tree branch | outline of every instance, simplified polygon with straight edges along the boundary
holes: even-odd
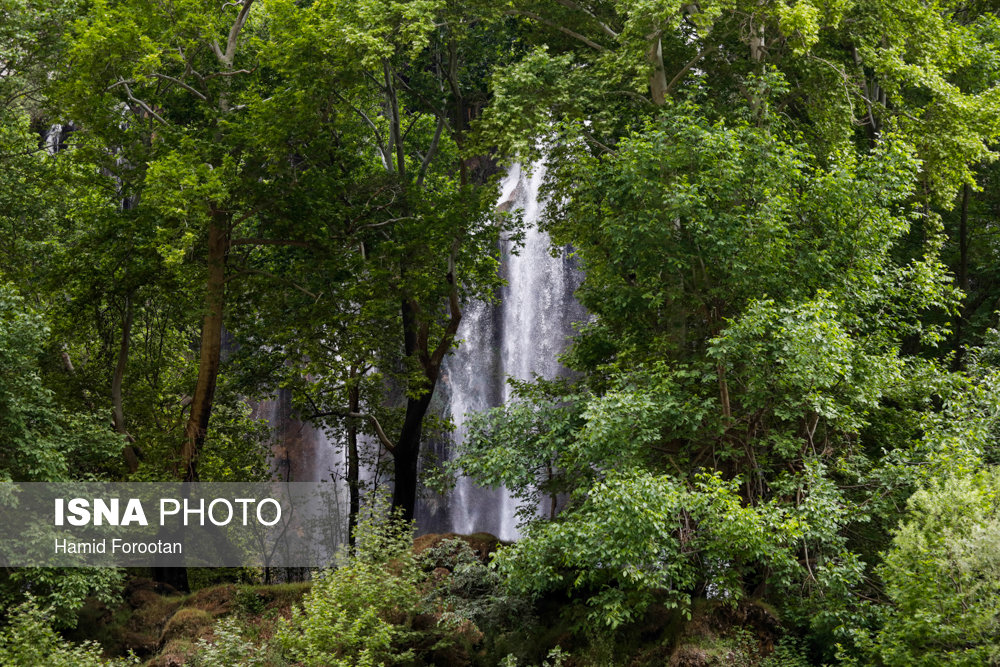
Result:
[[[396,157],[396,172],[402,182],[406,182],[406,173],[405,150],[403,143],[403,136],[401,132],[400,115],[398,99],[393,81],[393,74],[388,59],[383,59],[383,65],[386,101],[389,114],[390,132],[390,151],[394,146]]]
[[[127,96],[130,100],[138,105],[152,117],[164,125],[168,125],[169,124],[145,102],[135,97],[129,87],[128,82],[121,78],[118,83],[114,84],[107,89],[110,89],[118,85],[122,85],[126,92]]]
[[[605,52],[608,50],[601,45],[591,40],[583,35],[550,20],[546,19],[535,13],[523,10],[512,10],[505,10],[505,14],[514,16],[519,15],[530,18],[559,31],[582,42],[591,48],[601,52]]]
[[[619,36],[619,34],[602,21],[593,13],[584,7],[581,6],[571,0],[554,0],[559,4],[571,9],[582,12],[595,21],[608,36],[615,39]]]
[[[178,79],[167,75],[157,73],[153,73],[151,76],[168,81],[169,81],[178,85],[203,101],[207,101],[207,97],[203,94],[189,85]]]
[[[445,121],[444,116],[439,116],[434,136],[431,143],[418,171],[418,176],[416,180],[416,187],[420,188],[425,177],[429,166],[438,148],[440,138],[444,127]]]
[[[342,408],[328,411],[316,412],[305,419],[309,420],[313,420],[324,417],[331,416],[350,417],[364,419],[368,419],[371,423],[381,443],[390,453],[394,455],[396,451],[396,445],[389,439],[377,418],[374,414],[355,412]]]
[[[418,91],[409,86],[407,82],[394,69],[393,71],[394,77],[405,89],[416,97],[432,111],[436,116],[441,117],[447,116],[444,112],[431,102]]]
[[[230,30],[227,41],[226,50],[224,54],[220,54],[220,50],[217,44],[213,42],[213,48],[222,63],[228,66],[232,66],[235,55],[238,37],[247,20],[250,9],[255,0],[244,0],[240,10]]]
[[[388,150],[385,145],[380,131],[376,125],[368,115],[362,110],[354,105],[337,91],[330,91],[338,98],[350,107],[353,111],[359,115],[372,130],[380,151],[383,157],[383,161],[387,169],[391,166],[391,158]]]
[[[455,260],[459,244],[457,237],[453,243],[451,252],[449,256],[449,271],[446,278],[450,284],[449,302],[450,318],[445,330],[445,333],[430,359],[432,364],[439,366],[453,343],[462,317],[460,306]]]
[[[667,85],[664,90],[664,95],[668,95],[674,87],[695,64],[710,53],[718,49],[720,45],[716,44],[716,45],[704,49],[681,68],[675,75]]]
[[[199,78],[206,80],[211,78],[220,77],[226,77],[233,76],[241,74],[250,74],[255,70],[241,69],[231,70],[220,72],[214,72]]]

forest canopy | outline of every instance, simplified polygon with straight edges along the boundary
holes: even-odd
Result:
[[[254,481],[274,475],[275,435],[256,407],[280,394],[297,420],[323,432],[343,453],[350,554],[343,568],[325,573],[267,650],[269,664],[433,664],[461,617],[481,635],[466,663],[564,658],[544,631],[519,635],[501,617],[561,617],[572,639],[568,664],[737,664],[705,649],[702,662],[682,662],[678,652],[706,605],[729,620],[715,639],[755,664],[1000,665],[1000,422],[1000,299],[997,142],[1000,137],[1000,19],[990,2],[667,0],[241,0],[0,0],[0,481]],[[429,455],[453,426],[439,405],[449,357],[466,345],[458,330],[470,307],[499,300],[505,280],[502,247],[528,232],[523,213],[497,206],[501,177],[514,164],[544,170],[539,228],[582,272],[576,298],[587,313],[561,358],[562,377],[511,380],[514,399],[468,417],[447,462]],[[488,565],[440,551],[453,585],[438,604],[432,642],[414,629],[435,568],[411,553],[407,526],[420,505],[461,475],[519,499],[520,539],[498,549]],[[6,622],[0,653],[19,665],[19,635],[73,626],[88,596],[112,605],[127,574],[113,570],[0,570]],[[748,609],[772,619],[779,645],[761,638]],[[240,627],[219,625],[216,636],[241,646]],[[197,585],[183,572],[161,573],[178,589]],[[86,647],[58,648],[82,660],[104,660]],[[641,632],[657,617],[670,617],[652,641]]]

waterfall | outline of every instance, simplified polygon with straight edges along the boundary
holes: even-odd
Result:
[[[507,377],[530,381],[535,374],[550,380],[568,372],[557,361],[573,331],[573,323],[585,320],[587,314],[572,296],[582,277],[567,249],[552,249],[548,235],[537,228],[543,203],[538,194],[546,172],[542,163],[528,170],[514,164],[502,181],[498,209],[521,209],[526,232],[519,247],[512,239],[501,240],[501,276],[506,281],[494,303],[478,302],[466,304],[457,337],[461,344],[444,362],[431,409],[450,418],[456,427],[450,437],[424,442],[424,466],[450,458],[455,444],[465,436],[465,415],[501,405],[512,398]],[[335,442],[325,431],[294,419],[287,390],[280,390],[275,398],[256,405],[255,416],[269,421],[274,437],[272,469],[276,477],[301,481],[331,480],[346,508],[346,465],[343,443]],[[462,477],[448,496],[441,497],[424,490],[417,502],[416,519],[420,532],[492,533],[504,540],[515,540],[519,534],[515,519],[516,503],[506,489],[485,489]],[[377,452],[377,443],[366,438],[361,445]],[[362,470],[362,479],[371,481],[372,470]]]
[[[500,405],[511,399],[511,389],[505,380],[509,377],[529,381],[535,374],[550,380],[566,373],[557,360],[573,331],[573,323],[583,320],[587,315],[572,295],[582,278],[566,248],[553,253],[548,235],[537,228],[543,203],[538,198],[545,171],[544,164],[535,164],[529,173],[518,164],[511,167],[502,182],[498,207],[505,210],[520,209],[523,213],[525,235],[520,249],[509,239],[503,240],[501,250],[501,274],[506,281],[497,304],[473,303],[466,307],[457,337],[461,342],[457,350],[445,361],[440,389],[446,401],[446,410],[456,427],[450,442],[438,448],[438,456],[448,457],[453,442],[459,442],[465,435],[465,415]],[[507,489],[483,489],[467,478],[460,478],[443,508],[425,507],[417,516],[422,529],[449,530],[460,533],[490,532],[505,540],[516,539],[515,503]]]

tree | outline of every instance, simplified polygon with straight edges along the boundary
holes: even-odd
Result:
[[[358,419],[391,455],[394,472],[393,503],[412,519],[417,493],[417,475],[424,425],[443,361],[455,343],[464,300],[490,297],[497,283],[497,241],[502,227],[490,212],[495,193],[490,183],[473,174],[463,149],[469,116],[477,115],[498,38],[488,38],[495,16],[483,6],[475,12],[445,3],[345,2],[320,3],[301,10],[291,3],[274,5],[268,63],[290,86],[272,99],[270,133],[282,150],[294,149],[290,178],[310,183],[287,200],[286,210],[314,219],[330,220],[333,233],[325,238],[301,237],[303,249],[274,248],[257,270],[298,293],[281,303],[294,304],[298,315],[274,352],[293,366],[289,374],[318,378],[298,399],[304,414],[345,428],[350,443],[355,442]],[[405,406],[397,417],[385,413],[383,377],[400,388]],[[349,443],[352,487],[356,484],[356,445]],[[323,330],[321,340],[301,336],[302,330]],[[260,349],[266,336],[254,336],[254,349]]]
[[[590,562],[619,562],[610,572],[562,557],[556,544],[572,542],[577,529],[621,522],[604,496],[631,497],[634,488],[685,486],[699,498],[698,475],[717,475],[735,486],[746,508],[778,511],[802,531],[785,544],[795,552],[793,568],[763,559],[741,564],[739,595],[775,596],[790,620],[822,633],[853,624],[864,611],[856,595],[887,536],[893,509],[920,481],[912,470],[974,465],[993,422],[975,379],[949,374],[945,363],[929,359],[948,334],[946,323],[959,298],[941,261],[940,207],[946,207],[997,134],[993,75],[969,77],[977,66],[989,71],[992,17],[945,16],[936,9],[882,5],[830,7],[725,4],[682,8],[654,3],[560,3],[515,3],[542,45],[495,79],[495,98],[480,124],[481,140],[522,156],[537,154],[532,138],[545,137],[549,201],[544,224],[557,244],[573,245],[587,275],[577,297],[595,316],[575,341],[566,361],[584,375],[574,388],[554,390],[542,384],[526,393],[526,402],[480,419],[462,467],[490,483],[506,483],[530,497],[532,483],[570,491],[567,508],[556,520],[529,525],[526,544],[512,551],[504,566],[534,593],[610,576],[582,593],[615,620],[623,601],[602,597],[601,589],[634,590],[647,580],[612,553],[620,545],[655,573],[676,559],[651,553],[626,530]],[[695,541],[712,532],[705,516],[675,525],[670,512],[646,526]],[[700,578],[675,584],[679,600],[715,588],[719,574],[703,559]],[[896,11],[932,36],[921,42],[890,13]],[[789,604],[788,585],[807,593],[802,604]],[[968,56],[956,56],[958,43],[976,44]]]
[[[43,360],[51,354],[46,323],[9,284],[0,284],[0,377],[5,378],[0,388],[0,439],[4,444],[0,456],[0,482],[53,482],[77,479],[107,479],[109,471],[113,471],[121,449],[121,440],[101,423],[93,411],[74,411],[57,404],[53,390],[43,381]],[[75,624],[75,611],[89,594],[108,599],[120,582],[121,572],[113,569],[98,570],[55,568],[8,569],[0,571],[0,593],[6,604],[22,599],[29,589],[51,609],[60,625]],[[16,544],[6,544],[5,548],[16,548]]]
[[[84,131],[96,162],[123,183],[134,184],[128,193],[137,206],[149,212],[142,217],[167,268],[179,269],[181,261],[198,247],[204,251],[204,263],[200,266],[202,297],[198,373],[189,407],[183,440],[177,451],[177,473],[186,480],[197,479],[197,460],[204,445],[215,396],[221,358],[228,255],[239,225],[255,215],[259,204],[247,184],[258,179],[249,141],[253,130],[244,126],[242,111],[257,98],[252,81],[253,53],[247,53],[245,30],[255,3],[251,1],[235,7],[234,11],[207,9],[195,1],[169,7],[99,3],[77,27],[70,53],[72,67],[61,73],[58,96],[68,116],[75,119]],[[133,310],[125,305],[121,340],[127,341]]]

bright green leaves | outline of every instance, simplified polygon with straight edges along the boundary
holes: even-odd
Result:
[[[321,0],[310,7],[310,11],[320,19],[324,37],[331,40],[328,44],[344,49],[349,54],[355,54],[364,67],[380,67],[382,58],[387,58],[395,55],[396,45],[406,45],[407,55],[414,57],[427,47],[437,18],[445,7],[445,0],[410,0],[401,2],[397,0]]]
[[[927,205],[929,188],[938,188],[947,176],[913,127],[860,142],[844,141],[855,116],[829,117],[830,127],[817,128],[790,110],[797,96],[814,94],[796,76],[833,76],[838,67],[808,56],[829,49],[830,30],[859,7],[783,4],[784,42],[764,20],[769,45],[756,74],[713,71],[709,62],[696,85],[738,87],[740,102],[707,103],[693,87],[688,102],[672,102],[629,118],[630,130],[598,144],[588,109],[575,105],[558,72],[594,74],[585,51],[537,50],[497,81],[497,116],[550,128],[548,229],[557,243],[573,245],[587,275],[577,297],[596,315],[577,339],[568,361],[585,374],[578,388],[557,396],[537,396],[474,422],[464,469],[522,491],[527,482],[569,491],[567,508],[554,522],[529,526],[526,540],[509,553],[510,575],[525,591],[563,589],[585,597],[610,626],[627,622],[629,607],[666,588],[677,602],[701,587],[779,592],[787,616],[822,633],[860,618],[856,597],[893,507],[919,479],[949,466],[971,466],[992,423],[976,396],[982,390],[948,375],[939,364],[908,358],[903,349],[940,344],[947,331],[927,321],[954,310],[957,296],[938,254],[942,241],[939,221]],[[527,103],[545,83],[556,105],[539,112]],[[684,565],[680,536],[697,546],[700,560]],[[508,145],[533,150],[524,138],[512,133]],[[977,153],[966,146],[952,156],[966,161]],[[726,23],[724,11],[713,20],[713,33]],[[536,508],[542,493],[522,493]],[[841,112],[858,103],[850,91]],[[984,141],[979,124],[971,141]],[[718,476],[699,476],[706,466]]]
[[[552,166],[556,199],[550,209],[550,228],[560,242],[573,243],[588,273],[579,297],[617,337],[623,354],[634,344],[649,352],[692,343],[700,350],[725,320],[762,295],[781,295],[782,302],[811,298],[822,288],[845,310],[845,321],[866,313],[848,327],[858,332],[890,324],[899,328],[913,324],[913,311],[950,303],[942,266],[932,261],[899,267],[893,251],[911,225],[908,202],[918,164],[905,145],[895,140],[880,145],[872,154],[858,159],[847,147],[830,156],[825,167],[778,127],[708,121],[686,106],[669,107],[643,131],[621,140],[616,153],[599,160],[582,156]],[[629,336],[642,331],[634,343]]]
[[[44,384],[42,373],[43,355],[57,355],[48,338],[48,329],[40,316],[27,307],[22,298],[7,284],[0,287],[0,426],[0,440],[4,445],[0,458],[0,479],[11,481],[58,481],[78,477],[82,474],[100,475],[103,466],[119,457],[122,442],[92,415],[74,413],[58,405],[51,389]]]
[[[654,598],[668,607],[686,609],[695,586],[707,582],[719,597],[736,601],[742,594],[738,583],[740,573],[754,562],[763,561],[781,570],[792,566],[790,547],[801,534],[801,524],[784,518],[775,508],[746,508],[736,492],[736,482],[725,482],[715,475],[698,475],[692,487],[671,476],[657,476],[634,469],[610,474],[592,488],[585,502],[561,521],[532,525],[525,539],[497,555],[497,566],[518,592],[537,595],[553,588],[565,589],[591,607],[590,620],[613,628],[635,619]]]
[[[820,10],[812,2],[800,1],[788,4],[778,2],[778,15],[781,32],[791,38],[793,53],[800,56],[806,53],[819,41],[820,19]]]
[[[41,601],[47,605],[42,609],[39,598],[31,597],[10,610],[10,622],[0,633],[0,662],[11,667],[30,667],[41,664],[53,667],[124,667],[135,664],[131,659],[104,659],[102,649],[96,641],[90,640],[82,644],[74,644],[61,637],[54,626],[65,626],[67,620],[75,621],[76,605],[83,605],[83,595],[65,597],[53,596]],[[99,591],[104,601],[111,605],[114,598],[109,594],[111,588],[121,583],[117,570],[105,569],[96,575],[81,569],[57,571],[60,578],[79,586],[81,571],[94,578],[103,577],[104,590]],[[32,575],[40,575],[40,580],[32,579],[31,584],[46,586],[51,572],[32,570]],[[84,582],[81,592],[88,592],[88,587]]]
[[[888,119],[913,142],[924,162],[929,184],[941,205],[949,205],[958,187],[971,179],[970,165],[993,158],[990,146],[1000,131],[997,112],[1000,101],[1000,80],[988,65],[997,59],[996,43],[984,28],[997,20],[989,15],[974,18],[963,9],[913,2],[858,5],[855,24],[850,29],[860,61],[873,71],[867,86],[870,105],[874,116]]]
[[[527,55],[495,80],[493,90],[494,102],[486,112],[479,128],[488,141],[500,140],[501,155],[517,155],[528,159],[539,154],[539,140],[550,132],[549,126],[559,113],[577,107],[586,100],[583,90],[591,76],[574,65],[573,55],[551,55],[546,48],[540,48]]]
[[[288,656],[301,664],[311,667],[375,667],[379,665],[403,663],[413,658],[414,650],[402,648],[413,636],[412,624],[424,591],[421,587],[424,581],[419,562],[412,548],[413,528],[391,516],[363,519],[357,530],[358,542],[356,555],[348,558],[343,554],[344,566],[323,572],[304,599],[302,607],[293,609],[291,619],[279,627],[277,639]]]
[[[737,103],[752,96],[746,78],[774,68],[791,84],[776,101],[799,131],[822,153],[846,140],[871,145],[888,132],[900,132],[923,161],[925,196],[947,208],[961,183],[972,181],[971,165],[992,159],[991,145],[1000,133],[996,17],[983,7],[895,0],[878,2],[783,0],[762,3],[728,0],[690,4],[652,0],[591,4],[533,0],[513,2],[511,12],[547,36],[540,43],[551,59],[571,57],[574,64],[553,89],[535,94],[556,128],[569,121],[589,123],[594,152],[610,149],[635,120],[656,113],[657,89],[669,100],[691,99],[728,117]],[[498,94],[492,114],[517,120],[516,108],[531,109],[513,90],[530,96],[534,86],[519,67],[500,72],[494,87]],[[512,143],[518,143],[519,122],[506,133]],[[557,94],[569,104],[545,104]],[[523,62],[537,69],[539,59],[532,55]],[[521,141],[518,150],[531,147]],[[502,124],[492,129],[503,134]]]
[[[821,293],[817,299],[789,308],[778,307],[773,301],[755,302],[713,341],[710,354],[728,367],[729,376],[743,388],[735,400],[743,401],[745,410],[773,410],[778,420],[793,421],[813,415],[846,432],[856,432],[865,425],[867,412],[876,405],[889,386],[898,380],[903,367],[894,350],[867,349],[844,326],[837,305]]]
[[[947,478],[915,493],[908,503],[908,515],[898,530],[879,572],[894,606],[889,612],[885,626],[869,641],[862,642],[869,652],[869,658],[882,665],[995,665],[1000,658],[997,631],[1000,626],[1000,475],[994,468],[967,475]]]

